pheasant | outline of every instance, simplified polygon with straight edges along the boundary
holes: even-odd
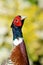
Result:
[[[11,26],[13,34],[13,45],[15,46],[12,51],[11,54],[10,58],[13,64],[16,65],[29,65],[29,63],[26,50],[25,43],[23,39],[22,31],[21,31],[25,18],[26,17],[22,17],[19,15],[15,17],[13,21]]]

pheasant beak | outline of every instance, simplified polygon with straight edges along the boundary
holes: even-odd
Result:
[[[24,23],[25,18],[26,20],[26,16],[21,16],[22,26]]]
[[[25,20],[26,16],[21,16],[21,20]]]

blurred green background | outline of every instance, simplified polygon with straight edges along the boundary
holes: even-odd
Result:
[[[4,60],[8,58],[10,54],[11,50],[13,47],[12,43],[13,41],[12,32],[11,28],[11,24],[13,20],[16,15],[23,15],[29,17],[30,19],[33,14],[35,10],[36,11],[37,8],[38,10],[38,6],[40,10],[43,11],[43,0],[0,0],[0,64],[1,65],[1,64],[3,61]],[[43,59],[41,60],[42,64],[43,65]],[[28,13],[28,11],[29,11],[29,12]],[[42,16],[43,18],[43,15]],[[34,44],[33,43],[33,45],[34,45]],[[42,43],[42,45],[43,45],[43,44]],[[31,46],[30,47],[31,49]],[[33,50],[32,49],[32,51],[33,51]]]

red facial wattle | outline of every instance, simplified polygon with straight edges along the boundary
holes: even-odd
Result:
[[[17,16],[17,18],[16,16],[13,22],[14,25],[17,26],[22,26],[21,17]]]

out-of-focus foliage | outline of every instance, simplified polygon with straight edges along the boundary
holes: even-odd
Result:
[[[29,1],[33,4],[38,4],[38,0],[27,0]]]
[[[39,59],[39,56],[43,55],[43,9],[42,11],[39,7],[35,6],[33,6],[29,8],[28,12],[27,17],[24,22],[24,24],[22,30],[25,43],[27,49],[28,59],[30,56],[31,60],[36,61]]]
[[[35,16],[36,13],[35,12],[40,9],[37,7],[39,6],[33,5],[32,6],[25,8],[21,11],[19,11],[19,13],[21,16],[25,16],[29,18],[30,19]]]

